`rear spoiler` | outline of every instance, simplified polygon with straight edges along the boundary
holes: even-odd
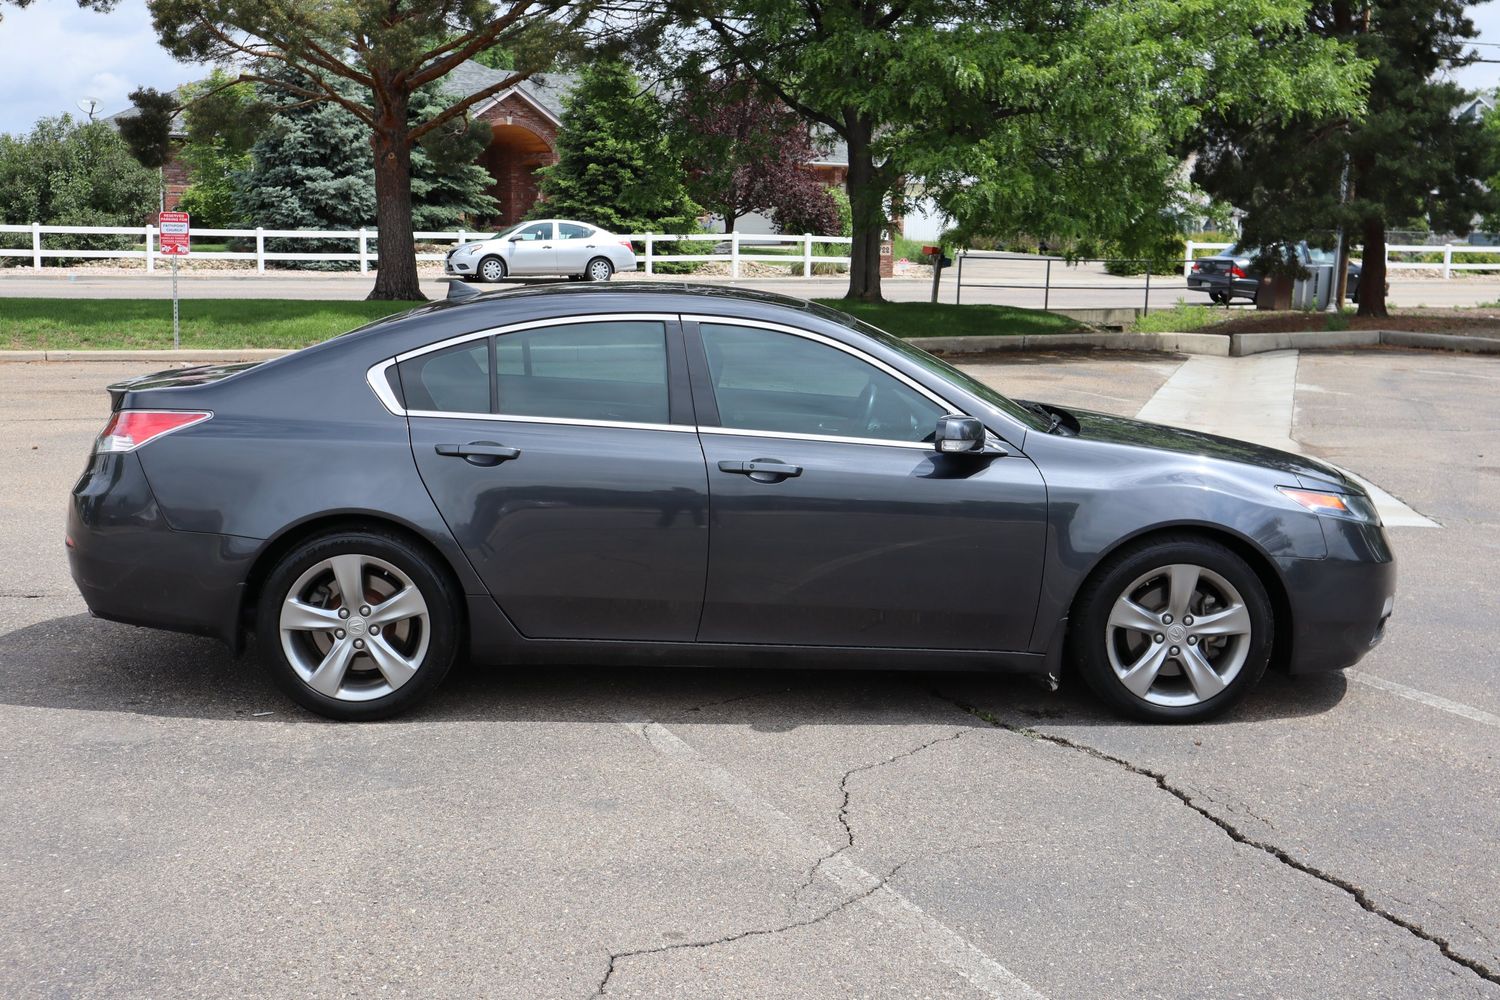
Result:
[[[128,379],[106,386],[111,399],[112,412],[120,409],[127,394],[144,391],[201,386],[224,380],[258,366],[261,362],[244,362],[232,364],[203,365],[167,370]]]

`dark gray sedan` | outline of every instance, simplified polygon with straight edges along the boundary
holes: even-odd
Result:
[[[1272,663],[1296,673],[1349,667],[1379,641],[1393,605],[1394,565],[1386,535],[1367,495],[1341,472],[1314,460],[1207,435],[1005,397],[938,359],[838,312],[786,297],[709,288],[616,285],[533,288],[429,305],[271,362],[171,371],[110,386],[114,410],[71,497],[66,540],[74,579],[96,616],[219,637],[237,651],[252,631],[275,682],[306,708],[339,719],[374,719],[406,709],[433,691],[458,657],[497,663],[800,665],[1020,671],[1046,677],[1073,671],[1114,707],[1150,720],[1202,720],[1238,702]]]

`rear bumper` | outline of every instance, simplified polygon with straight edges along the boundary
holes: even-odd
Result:
[[[71,492],[67,522],[67,548],[71,574],[90,611],[98,618],[219,638],[233,646],[238,642],[242,587],[259,541],[214,533],[175,531],[168,526],[152,494],[136,454],[97,455]]]
[[[1288,559],[1279,563],[1292,611],[1290,671],[1304,673],[1342,669],[1354,665],[1384,638],[1387,623],[1395,607],[1396,564],[1383,528],[1326,518],[1322,519],[1329,552],[1324,559]]]

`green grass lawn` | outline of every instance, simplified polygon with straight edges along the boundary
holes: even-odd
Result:
[[[187,299],[181,302],[182,347],[195,349],[300,348],[357,327],[379,317],[411,308],[409,303],[351,301]],[[33,350],[171,348],[171,304],[169,300],[0,298],[0,349]],[[979,335],[1006,336],[1068,332],[1079,328],[1071,319],[1044,312],[1000,306],[911,303],[862,303],[830,298],[822,301],[900,337]]]
[[[869,303],[840,299],[819,299],[821,304],[843,311],[898,337],[907,338],[949,336],[1007,336],[1067,333],[1082,329],[1077,322],[1064,316],[1041,311],[996,305],[974,305],[934,304],[922,302],[895,302]]]
[[[187,299],[180,301],[181,341],[183,348],[206,349],[229,348],[301,348],[362,325],[380,317],[411,308],[411,303],[342,301]],[[171,348],[172,344],[171,300],[0,298],[0,349],[34,350]]]

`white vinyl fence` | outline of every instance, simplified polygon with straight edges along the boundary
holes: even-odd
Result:
[[[727,259],[732,277],[739,277],[743,262],[799,267],[802,275],[812,274],[814,264],[848,265],[850,238],[803,235],[769,235],[733,233],[631,234],[622,236],[645,250],[635,255],[645,274],[653,274],[659,262],[708,262]],[[360,273],[367,273],[378,257],[371,247],[379,232],[369,227],[352,230],[214,229],[194,227],[191,234],[195,241],[253,240],[255,250],[191,250],[190,260],[254,261],[257,273],[265,273],[267,262],[284,261],[358,262]],[[30,248],[0,248],[0,257],[29,258],[33,269],[40,269],[47,258],[144,259],[146,272],[154,272],[161,255],[158,229],[153,225],[129,227],[31,225],[0,225],[0,234],[21,234],[30,237]],[[58,235],[117,235],[138,241],[139,249],[74,249],[52,245],[44,247],[43,237]],[[351,244],[348,252],[272,251],[266,249],[267,239],[345,240]],[[413,237],[419,243],[462,243],[489,235],[485,232],[418,232]],[[658,252],[657,246],[679,242],[710,242],[724,249],[711,255]],[[827,245],[843,246],[844,254],[834,257],[814,248]],[[445,252],[418,252],[417,260],[442,261]]]
[[[1451,278],[1454,271],[1500,271],[1500,246],[1477,246],[1450,243],[1426,245],[1386,245],[1386,265],[1388,271],[1440,269],[1443,279]],[[1192,262],[1200,256],[1198,250],[1214,253],[1234,247],[1233,243],[1187,241],[1183,270],[1184,278],[1190,274]],[[1464,255],[1482,255],[1489,259],[1465,262]],[[1430,258],[1426,260],[1400,259],[1418,256]],[[1360,259],[1355,252],[1354,259]]]

